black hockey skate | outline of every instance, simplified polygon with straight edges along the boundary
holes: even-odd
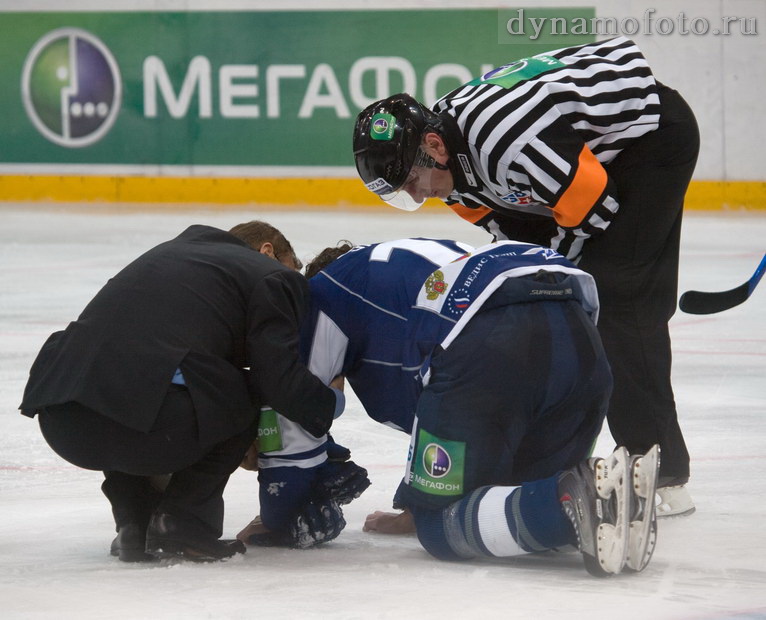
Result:
[[[629,546],[629,524],[631,491],[630,458],[626,449],[620,446],[608,458],[592,458],[561,474],[558,482],[559,500],[576,533],[579,551],[583,554],[585,566],[589,573],[595,576],[604,577],[620,573],[627,561]]]
[[[654,445],[645,455],[632,455],[630,463],[632,485],[628,548],[625,570],[636,572],[642,571],[648,564],[656,547],[657,529],[655,494],[657,485],[660,461],[660,449],[658,445]]]

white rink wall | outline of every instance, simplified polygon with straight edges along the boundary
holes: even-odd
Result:
[[[556,0],[529,1],[512,4],[476,0],[472,2],[452,0],[392,0],[384,4],[367,0],[284,0],[278,4],[262,0],[128,0],[113,0],[108,3],[98,0],[73,0],[64,7],[57,0],[1,0],[1,11],[116,11],[295,10],[443,8],[463,8],[572,7],[593,6],[599,19],[613,18],[621,32],[636,40],[646,55],[658,79],[680,91],[694,109],[700,125],[703,144],[695,178],[722,181],[766,181],[766,157],[762,157],[762,145],[766,143],[766,125],[761,117],[762,100],[766,91],[766,44],[761,30],[766,29],[766,2],[759,0]],[[724,17],[732,18],[728,25],[729,34],[713,34],[724,29]],[[445,33],[445,45],[449,45],[449,33]]]

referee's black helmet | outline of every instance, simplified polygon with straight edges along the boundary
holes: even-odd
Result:
[[[438,116],[406,93],[400,93],[374,103],[361,111],[357,118],[354,129],[353,146],[356,168],[366,187],[383,198],[400,189],[405,182],[414,163],[424,134],[429,131],[438,131]]]

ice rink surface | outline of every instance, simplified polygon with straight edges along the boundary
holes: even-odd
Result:
[[[741,307],[706,317],[677,314],[672,323],[675,393],[682,425],[692,457],[691,492],[698,508],[693,516],[660,521],[656,556],[644,573],[598,581],[586,574],[579,554],[546,554],[496,562],[442,563],[427,556],[414,537],[391,537],[361,532],[366,513],[388,508],[406,458],[408,437],[370,421],[353,395],[333,430],[337,440],[351,448],[354,460],[368,468],[374,486],[345,509],[348,526],[338,539],[317,550],[250,549],[246,555],[221,564],[134,565],[119,562],[107,554],[114,532],[108,504],[100,491],[101,473],[76,469],[56,456],[43,441],[36,423],[17,412],[29,367],[46,337],[73,320],[106,280],[139,254],[197,222],[226,229],[241,221],[263,218],[283,230],[303,259],[344,238],[360,244],[414,236],[459,239],[479,246],[489,240],[485,234],[448,213],[249,211],[173,211],[141,213],[87,207],[78,210],[0,205],[0,605],[1,618],[327,618],[340,619],[479,618],[749,619],[766,617],[766,333],[766,282]],[[681,290],[726,290],[749,279],[765,250],[766,216],[733,213],[711,215],[687,214],[682,245]],[[225,536],[232,536],[258,512],[255,474],[239,469],[226,488]],[[613,446],[606,429],[599,439],[597,453],[606,454]]]

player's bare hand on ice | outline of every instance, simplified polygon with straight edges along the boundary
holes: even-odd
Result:
[[[400,513],[377,511],[367,516],[363,527],[363,531],[368,532],[374,531],[379,533],[388,534],[394,534],[398,535],[415,533],[416,530],[412,513],[406,510]]]
[[[271,530],[264,525],[259,516],[254,519],[237,535],[238,539],[247,544],[264,547],[286,547],[300,549],[306,549],[333,540],[339,535],[346,525],[342,510],[337,501],[330,499],[310,501],[301,508],[286,524],[285,529]]]
[[[259,514],[243,529],[237,534],[236,538],[244,543],[248,544],[251,535],[260,534],[266,534],[270,532],[262,523]]]

